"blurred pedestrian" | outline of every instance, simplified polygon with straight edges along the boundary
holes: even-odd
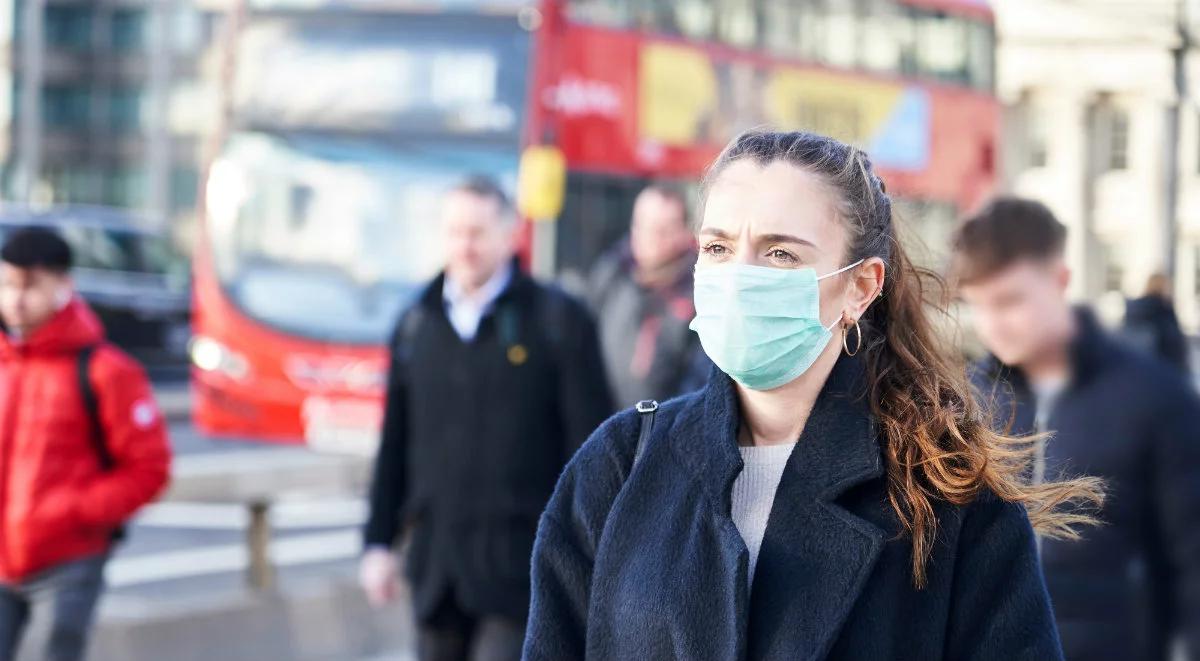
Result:
[[[33,228],[14,231],[0,249],[0,315],[8,331],[0,337],[0,491],[0,661],[12,661],[26,629],[46,660],[63,661],[83,658],[95,607],[103,588],[103,569],[124,522],[165,487],[169,472],[169,452],[164,424],[143,369],[132,359],[106,341],[101,323],[73,289],[71,249],[58,235],[48,229]]]
[[[402,316],[395,331],[382,442],[376,462],[361,570],[362,584],[374,605],[387,603],[396,596],[396,562],[391,550],[401,533],[408,531],[407,575],[413,588],[420,660],[519,659],[529,601],[529,559],[539,516],[563,467],[591,430],[613,411],[594,325],[583,305],[561,291],[539,284],[520,271],[513,258],[518,224],[503,191],[489,179],[474,176],[448,194],[442,216],[447,248],[446,268]]]
[[[1029,489],[1019,481],[1020,466],[1001,448],[1007,441],[980,423],[963,370],[950,351],[940,351],[923,305],[922,284],[896,238],[890,199],[864,153],[834,140],[806,133],[749,132],[735,139],[708,172],[696,280],[694,327],[716,367],[705,390],[658,407],[646,404],[607,421],[568,465],[541,520],[533,558],[533,597],[525,653],[526,661],[658,659],[806,659],[812,661],[1055,661],[1061,652],[1036,554],[1027,507],[1045,529],[1061,531],[1069,521],[1052,511],[1059,498],[1096,497],[1094,485],[1083,480]]]
[[[692,275],[696,262],[695,236],[688,224],[687,204],[680,191],[661,185],[653,185],[641,191],[635,202],[630,234],[598,261],[589,280],[589,302],[596,316],[604,359],[618,406],[631,407],[639,400],[654,399],[662,400],[703,387],[711,367],[700,347],[697,337],[688,327],[694,315],[692,296]]]
[[[1164,274],[1154,273],[1148,280],[1143,296],[1127,301],[1123,330],[1123,334],[1133,345],[1174,365],[1186,373],[1190,372],[1188,344],[1179,324],[1172,301],[1169,281]]]
[[[1076,470],[1105,479],[1111,498],[1101,517],[1107,525],[1088,531],[1082,542],[1042,540],[1042,564],[1069,661],[1166,661],[1168,645],[1175,634],[1185,635],[1195,653],[1200,643],[1200,402],[1182,374],[1159,360],[1132,351],[1103,331],[1089,310],[1069,306],[1066,295],[1070,275],[1062,254],[1067,231],[1044,205],[1033,201],[1000,198],[962,225],[955,238],[955,275],[982,341],[992,353],[973,372],[979,391],[995,411],[997,425],[1009,427],[1012,434],[1050,433],[1036,442],[1037,458],[1031,477],[1034,486]]]

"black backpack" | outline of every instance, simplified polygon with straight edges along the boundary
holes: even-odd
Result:
[[[89,377],[89,370],[92,358],[98,345],[91,345],[83,348],[77,356],[77,372],[78,386],[89,421],[90,432],[89,436],[102,471],[107,472],[115,468],[116,462],[106,442],[104,432],[99,413],[99,404],[97,395]],[[112,538],[114,542],[124,539],[126,532],[124,525],[113,531]]]

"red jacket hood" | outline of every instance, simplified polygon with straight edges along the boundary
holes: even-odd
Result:
[[[69,304],[27,338],[20,340],[6,333],[0,334],[0,356],[8,357],[16,353],[22,353],[40,355],[77,352],[84,347],[100,343],[105,337],[103,326],[97,316],[81,298],[75,296]]]

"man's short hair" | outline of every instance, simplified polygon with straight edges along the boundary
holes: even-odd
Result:
[[[501,215],[505,219],[513,218],[514,208],[508,196],[496,180],[488,175],[480,174],[470,174],[452,188],[450,192],[466,193],[478,197],[491,200],[496,203]]]
[[[665,182],[651,182],[639,193],[639,197],[647,193],[654,193],[678,205],[681,211],[682,219],[685,226],[689,223],[689,208],[686,195],[680,187],[671,183]]]
[[[1044,204],[1031,200],[1012,197],[1002,197],[994,200],[976,214],[962,223],[954,234],[952,276],[959,284],[968,284],[993,275],[1020,261],[1026,260],[1041,261],[1063,256],[1067,229]]]
[[[54,230],[43,227],[26,227],[14,231],[5,239],[0,251],[0,261],[22,269],[42,269],[59,274],[65,274],[71,269],[73,262],[72,250],[65,240]]]

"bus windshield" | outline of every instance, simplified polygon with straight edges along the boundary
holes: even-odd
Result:
[[[327,342],[373,344],[384,342],[401,308],[441,266],[441,233],[436,229],[441,195],[466,172],[487,172],[510,186],[515,176],[516,156],[514,149],[484,149],[420,143],[383,147],[359,140],[258,133],[233,134],[211,169],[207,186],[208,237],[218,278],[235,305],[256,320],[283,331]]]

